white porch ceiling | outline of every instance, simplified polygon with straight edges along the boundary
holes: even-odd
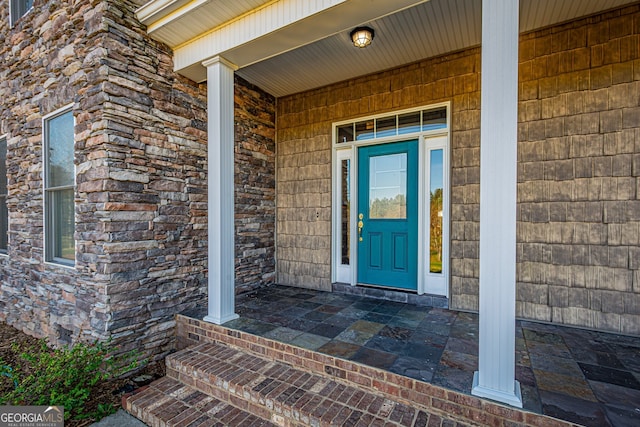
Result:
[[[238,74],[275,96],[283,96],[387,69],[480,44],[482,0],[306,0],[297,4],[308,10],[299,10],[299,15],[295,15],[295,6],[288,13],[292,21],[283,20],[281,26],[270,26],[255,19],[252,14],[256,9],[265,11],[274,10],[286,3],[294,4],[296,0],[154,0],[139,10],[138,16],[148,27],[148,34],[174,48],[177,71],[197,81],[206,80],[205,70],[196,59],[198,54],[212,56],[214,52],[239,66]],[[638,0],[520,0],[520,31],[525,32],[632,3]],[[357,49],[350,44],[349,35],[350,29],[363,24],[375,29],[375,39],[367,49]],[[244,25],[245,36],[236,33]],[[295,16],[305,16],[300,21]],[[257,25],[265,30],[256,30]]]

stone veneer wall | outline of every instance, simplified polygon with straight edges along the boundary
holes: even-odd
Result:
[[[520,78],[517,261],[517,317],[640,335],[640,119],[640,5],[635,5],[520,36]],[[476,311],[478,307],[480,104],[480,61],[478,47],[278,100],[277,203],[277,274],[279,283],[330,290],[330,266],[331,122],[451,100],[451,261],[450,308]]]
[[[0,98],[4,100],[0,114],[0,134],[8,133],[8,159],[10,235],[9,256],[0,257],[0,319],[34,335],[47,337],[53,344],[74,339],[113,338],[121,351],[136,347],[143,357],[164,355],[174,347],[175,314],[206,300],[207,212],[206,85],[199,85],[174,74],[170,49],[149,39],[133,13],[145,0],[61,1],[35,1],[34,10],[22,18],[13,30],[8,27],[7,1],[0,8],[0,30],[6,41],[0,49]],[[248,162],[252,166],[238,165],[238,241],[243,259],[238,261],[238,290],[272,281],[273,232],[273,178],[273,99],[240,80],[236,85],[237,123],[236,148],[239,162]],[[42,116],[72,102],[76,124],[76,269],[64,268],[43,263],[42,160]],[[263,203],[251,207],[254,195],[265,196]],[[250,214],[262,215],[256,227],[248,218]]]
[[[235,238],[236,256],[236,293],[248,291],[256,287],[273,283],[275,278],[275,109],[275,98],[237,76],[235,76],[235,185],[236,189],[235,204],[235,216],[236,234]]]
[[[102,122],[91,121],[91,132],[98,134],[88,139],[90,168],[80,157],[77,178],[77,232],[78,257],[82,258],[83,272],[106,283],[104,289],[107,299],[102,318],[92,324],[93,329],[107,330],[112,337],[121,338],[121,348],[143,348],[146,352],[164,354],[173,348],[174,314],[194,306],[206,297],[207,230],[206,219],[207,198],[206,187],[206,86],[196,84],[173,73],[172,53],[167,47],[148,38],[144,28],[134,17],[134,12],[145,0],[109,0],[102,4],[106,8],[101,25],[106,31],[100,53],[104,74],[95,84],[95,96],[101,99]],[[82,102],[88,97],[81,93],[78,114],[87,114]],[[76,134],[81,135],[83,130],[76,128]]]
[[[107,307],[110,303],[106,293],[109,279],[97,271],[105,267],[97,261],[104,253],[101,241],[106,231],[97,228],[97,223],[78,228],[78,249],[87,255],[78,257],[77,270],[44,264],[43,259],[42,116],[73,102],[76,122],[76,164],[80,186],[87,175],[101,173],[101,153],[93,142],[101,143],[106,125],[101,111],[105,96],[99,93],[99,84],[106,81],[109,67],[101,62],[106,53],[106,28],[103,24],[108,4],[99,2],[50,2],[36,1],[32,10],[18,21],[14,28],[9,28],[9,1],[0,4],[0,31],[3,41],[0,51],[0,97],[2,104],[0,115],[0,134],[7,134],[8,204],[10,223],[8,256],[0,257],[0,319],[38,336],[46,337],[55,342],[69,340],[68,334],[83,339],[106,338]],[[77,204],[78,219],[88,214],[98,202]]]

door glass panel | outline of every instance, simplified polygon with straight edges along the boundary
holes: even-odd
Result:
[[[429,215],[430,221],[430,247],[429,272],[442,274],[442,266],[443,244],[442,240],[443,234],[443,149],[430,150],[429,168],[430,196],[430,211]]]
[[[341,263],[344,265],[350,265],[350,204],[351,200],[350,189],[350,159],[346,159],[341,161]]]
[[[372,219],[406,219],[407,170],[407,153],[400,153],[388,155],[370,157],[369,174],[369,217]]]

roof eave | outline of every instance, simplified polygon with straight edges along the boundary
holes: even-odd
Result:
[[[178,9],[189,3],[190,0],[152,0],[147,3],[136,10],[135,14],[139,21],[146,25],[157,21],[164,18]]]

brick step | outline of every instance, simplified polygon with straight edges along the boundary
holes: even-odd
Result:
[[[127,411],[150,426],[155,427],[167,427],[171,426],[180,427],[206,427],[213,426],[218,427],[229,426],[276,427],[273,423],[242,410],[231,404],[207,395],[170,377],[163,377],[142,391],[127,398],[124,406]]]
[[[190,348],[194,349],[206,343],[222,345],[265,359],[264,363],[275,361],[312,375],[318,375],[342,384],[354,387],[365,393],[383,397],[393,402],[404,403],[430,414],[430,420],[436,424],[439,416],[443,424],[448,425],[449,420],[456,420],[462,425],[489,425],[499,427],[515,426],[548,427],[573,427],[575,424],[525,410],[507,406],[502,404],[404,376],[398,374],[278,341],[251,333],[214,324],[183,315],[177,315],[177,324],[178,347],[181,349]],[[198,380],[204,382],[208,375],[201,374]],[[177,355],[183,353],[177,353],[169,358],[169,364]],[[188,371],[181,375],[188,375]]]
[[[355,384],[336,380],[328,376],[297,368],[280,361],[274,361],[243,350],[220,343],[204,343],[181,350],[167,358],[167,378],[160,381],[177,381],[218,401],[229,403],[237,409],[253,415],[256,419],[267,420],[278,426],[421,426],[462,425],[457,422],[362,388]],[[174,406],[183,411],[189,403],[180,402]],[[144,422],[148,422],[144,416],[145,410],[138,410]],[[156,413],[171,411],[169,407],[162,410],[154,409]],[[254,425],[249,423],[230,423],[226,425]],[[134,409],[139,398],[130,403]]]

